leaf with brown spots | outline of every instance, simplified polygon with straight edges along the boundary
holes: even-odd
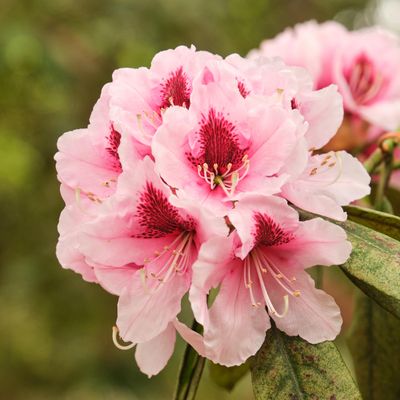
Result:
[[[353,246],[353,249],[349,260],[341,267],[348,277],[366,294],[377,302],[384,308],[400,318],[400,242],[390,237],[366,227],[351,221],[338,224],[346,230],[349,239]]]
[[[400,217],[390,214],[366,208],[353,206],[348,206],[344,208],[348,215],[348,219],[359,224],[363,225],[382,233],[395,239],[400,241]]]
[[[400,363],[400,320],[380,307],[372,300],[362,295],[357,298],[356,309],[356,316],[351,328],[348,339],[349,346],[353,359],[358,382],[364,400],[396,400],[400,399],[400,381],[399,377]]]
[[[326,342],[314,345],[307,342],[298,337],[290,337],[279,331],[274,324],[267,333],[265,342],[254,358],[251,369],[254,394],[256,400],[265,400],[269,399],[280,400],[361,400],[361,396],[341,356],[333,342]]]

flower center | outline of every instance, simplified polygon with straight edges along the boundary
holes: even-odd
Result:
[[[162,109],[168,108],[170,105],[181,106],[188,108],[190,105],[190,96],[191,90],[188,77],[181,66],[175,72],[171,72],[167,80],[161,84],[161,89],[162,103],[160,107]]]
[[[179,214],[178,209],[170,204],[165,194],[154,186],[151,182],[147,182],[144,191],[140,194],[139,203],[136,211],[136,215],[138,219],[138,225],[142,228],[141,232],[132,236],[139,238],[159,238],[176,233],[184,231],[192,231],[194,228],[194,221],[190,219],[184,220]]]
[[[250,166],[250,161],[246,152],[248,148],[242,149],[239,144],[239,139],[235,127],[232,123],[225,119],[221,113],[217,113],[214,109],[210,109],[207,118],[203,117],[198,135],[200,144],[200,157],[194,157],[189,154],[187,155],[190,162],[197,168],[199,176],[209,185],[212,190],[219,186],[222,188],[227,196],[232,196],[238,184],[248,173]]]
[[[365,54],[361,54],[356,61],[354,65],[347,75],[347,79],[354,101],[358,104],[365,105],[374,100],[381,89],[383,84],[383,76],[376,70],[374,66]]]
[[[342,175],[343,172],[342,159],[339,152],[332,152],[327,154],[318,156],[314,156],[314,161],[308,175],[312,177],[312,182],[318,183],[322,186],[328,186],[332,185],[337,182]]]
[[[118,149],[120,145],[121,138],[121,134],[117,131],[115,130],[113,126],[111,126],[111,130],[110,134],[107,138],[108,143],[109,145],[106,149],[108,153],[111,157],[112,169],[113,169],[117,172],[121,172],[122,168],[118,152]]]
[[[254,213],[255,229],[253,233],[254,239],[254,247],[244,261],[244,283],[249,292],[252,304],[255,308],[261,306],[262,302],[257,301],[253,288],[254,281],[258,283],[264,302],[268,309],[269,313],[273,314],[280,318],[284,317],[288,311],[289,303],[289,295],[298,297],[301,293],[293,287],[293,283],[296,277],[288,278],[270,258],[264,250],[268,247],[281,245],[289,243],[295,237],[292,233],[287,231],[266,214]],[[284,304],[284,310],[280,313],[278,312],[271,299],[267,289],[266,280],[267,275],[271,276],[287,294],[283,296]]]

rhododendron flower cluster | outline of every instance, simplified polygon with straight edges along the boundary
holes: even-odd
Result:
[[[369,193],[369,177],[358,160],[343,151],[323,154],[319,149],[327,143],[341,124],[343,115],[342,98],[334,85],[315,90],[311,76],[303,69],[285,65],[282,61],[262,59],[252,60],[233,55],[226,58],[182,46],[156,55],[149,68],[121,69],[114,72],[112,81],[105,86],[91,116],[88,127],[64,134],[59,140],[56,158],[58,176],[66,206],[60,217],[57,255],[62,266],[73,270],[118,297],[117,333],[127,344],[119,347],[136,347],[136,360],[141,370],[150,376],[156,374],[165,366],[173,351],[177,332],[201,354],[215,362],[228,366],[241,364],[259,350],[273,319],[278,328],[290,335],[298,335],[311,343],[334,339],[340,331],[342,321],[338,307],[332,297],[316,288],[305,270],[315,265],[337,265],[345,262],[352,250],[344,231],[338,226],[319,217],[306,221],[300,221],[298,208],[342,221],[347,217],[341,207]],[[182,298],[188,293],[194,317],[203,327],[202,335],[193,331],[179,320]],[[208,294],[213,287],[219,289],[213,304],[208,305]]]

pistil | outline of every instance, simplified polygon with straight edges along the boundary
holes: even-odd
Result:
[[[198,175],[207,182],[210,186],[211,190],[213,190],[218,186],[220,186],[226,195],[230,197],[234,195],[236,188],[239,182],[248,174],[250,167],[250,162],[248,155],[244,155],[242,159],[242,164],[237,168],[233,170],[233,164],[229,163],[224,167],[219,166],[217,163],[213,163],[212,170],[206,162],[202,164],[197,166],[198,171]]]

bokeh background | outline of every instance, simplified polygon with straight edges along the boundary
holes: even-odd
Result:
[[[95,285],[83,282],[78,275],[60,268],[55,257],[58,216],[63,206],[59,193],[53,161],[57,139],[63,132],[87,125],[90,112],[103,84],[110,80],[112,71],[119,67],[148,65],[153,55],[160,50],[184,44],[226,55],[235,51],[243,55],[262,41],[299,21],[336,19],[351,28],[380,23],[394,29],[399,27],[395,17],[400,15],[399,0],[209,0],[1,0],[0,5],[0,399],[66,399],[70,400],[127,399],[153,400],[170,398],[175,384],[175,377],[183,347],[181,342],[169,366],[158,376],[150,380],[137,370],[132,352],[120,352],[111,343],[111,328],[116,318],[116,299]],[[198,399],[252,399],[249,375],[230,394],[223,392],[211,381],[206,370]],[[351,305],[342,304],[345,314]],[[332,284],[332,292],[339,288]]]

